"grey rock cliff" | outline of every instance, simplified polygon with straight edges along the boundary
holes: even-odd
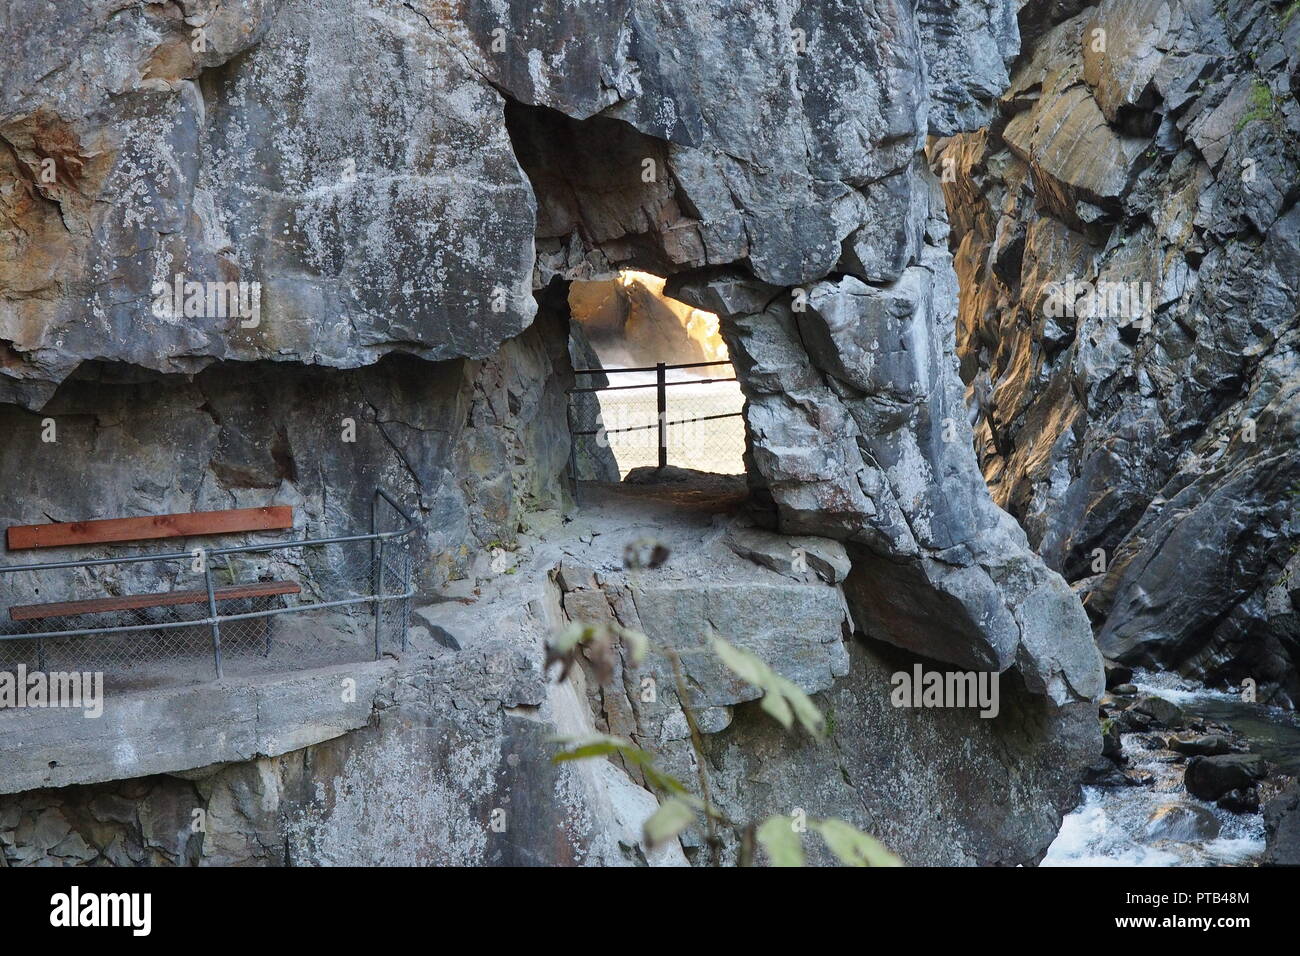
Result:
[[[1300,214],[1295,205],[1300,164],[1300,18],[1267,3],[1107,0],[1045,31],[1020,61],[992,126],[936,143],[931,159],[944,181],[961,292],[957,348],[976,417],[976,447],[994,499],[1019,519],[1035,549],[1081,591],[1104,653],[1133,663],[1171,667],[1222,686],[1253,679],[1276,704],[1300,700],[1300,610],[1292,598],[1300,524],[1300,351]],[[1047,308],[1054,291],[1070,281],[1137,289],[1144,299],[1136,313],[1117,299],[1065,314]],[[1051,4],[1029,4],[1025,12],[1045,17]]]

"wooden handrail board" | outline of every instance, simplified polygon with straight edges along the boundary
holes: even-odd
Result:
[[[207,590],[198,590],[165,592],[68,602],[13,606],[9,610],[11,620],[20,621],[138,609],[207,603]],[[300,593],[301,587],[294,582],[272,581],[218,588],[214,589],[215,600],[222,601]]]
[[[7,531],[8,550],[84,545],[255,531],[288,529],[293,527],[293,510],[291,506],[268,506],[268,507],[123,518],[9,527]]]

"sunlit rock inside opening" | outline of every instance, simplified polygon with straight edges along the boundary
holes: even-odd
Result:
[[[723,474],[744,474],[745,439],[743,412],[744,399],[715,315],[664,295],[665,279],[645,272],[625,270],[612,279],[571,283],[568,295],[576,369],[593,370],[577,376],[577,388],[599,388],[599,391],[574,393],[575,432],[596,431],[596,435],[576,435],[582,458],[596,458],[608,444],[620,480],[637,468],[657,468],[660,464],[657,365],[664,364],[664,386],[666,457],[670,467]],[[579,478],[615,478],[606,459],[604,468],[579,468]]]

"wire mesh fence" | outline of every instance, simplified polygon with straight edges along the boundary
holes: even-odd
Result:
[[[366,660],[404,646],[412,593],[412,518],[381,489],[375,495],[370,533],[164,554],[0,567],[0,592],[9,608],[0,612],[0,672],[103,671],[106,687],[135,688],[199,682],[216,677],[243,676]]]
[[[619,480],[634,468],[672,466],[723,474],[744,473],[745,434],[743,416],[744,398],[729,362],[618,369],[576,369],[577,386],[570,391],[570,429],[573,443],[572,470],[577,480]]]

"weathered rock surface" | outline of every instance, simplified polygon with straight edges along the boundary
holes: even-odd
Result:
[[[535,199],[513,156],[503,121],[504,101],[414,9],[398,3],[249,2],[172,6],[102,3],[50,14],[38,1],[12,6],[5,34],[22,38],[22,68],[7,75],[0,107],[0,133],[9,145],[4,176],[14,247],[1,277],[0,338],[6,342],[0,397],[39,406],[85,357],[99,358],[161,371],[191,373],[217,360],[275,360],[358,368],[398,348],[431,359],[487,356],[528,325],[536,309],[530,291]],[[261,283],[261,322],[251,329],[229,315],[157,313],[153,286],[179,274],[192,281]],[[53,158],[58,176],[46,184],[40,161]]]
[[[1032,555],[1017,524],[992,504],[976,468],[958,380],[953,373],[950,315],[956,293],[944,254],[928,245],[921,260],[885,286],[874,286],[853,277],[813,284],[802,304],[792,295],[773,297],[733,276],[679,288],[679,293],[724,316],[723,330],[746,393],[752,470],[775,503],[782,532],[830,535],[849,544],[854,570],[846,588],[858,623],[871,635],[927,656],[972,668],[1002,671],[1017,664],[1030,687],[1060,703],[1097,696],[1104,684],[1100,657],[1089,639],[1086,621],[1063,581]]]
[[[610,0],[572,10],[561,4],[479,5],[456,13],[437,3],[376,0],[197,2],[181,7],[100,3],[51,15],[35,0],[11,8],[5,27],[20,54],[0,93],[0,133],[9,146],[2,174],[14,248],[0,277],[5,398],[38,406],[86,356],[188,374],[216,360],[274,360],[357,368],[397,349],[432,359],[488,356],[531,322],[535,234],[547,253],[585,242],[606,263],[652,254],[665,269],[747,259],[762,279],[787,285],[821,277],[834,268],[844,237],[865,225],[862,189],[908,168],[927,129],[926,51],[935,68],[936,120],[946,131],[980,117],[1003,84],[1016,37],[1008,3],[955,5],[965,29],[952,30],[947,7],[835,3],[800,8],[774,0],[745,4],[745,11]],[[227,316],[154,314],[152,285],[180,273],[192,281],[260,282],[262,322],[250,329]],[[524,167],[540,159],[552,179],[576,179],[578,190],[530,189],[504,122],[508,98],[522,110],[515,125]],[[568,141],[628,147],[550,157]],[[644,159],[657,161],[650,189],[641,189]]]
[[[193,765],[215,752],[178,746],[151,754],[137,766],[151,775],[123,781],[43,788],[0,797],[0,852],[12,864],[672,864],[700,858],[702,832],[654,850],[643,845],[639,827],[656,806],[637,769],[599,760],[553,765],[553,737],[615,732],[654,752],[658,766],[693,783],[697,769],[674,678],[662,659],[635,666],[620,652],[607,682],[585,664],[561,685],[545,679],[540,644],[565,621],[618,621],[678,650],[703,733],[713,794],[728,814],[742,824],[799,807],[811,815],[839,816],[877,835],[910,863],[1030,864],[1044,851],[1076,797],[1076,770],[1097,755],[1095,709],[1087,701],[1058,707],[1010,674],[1001,681],[998,716],[986,720],[971,708],[898,708],[893,704],[891,675],[919,661],[913,654],[853,637],[840,586],[736,555],[729,542],[747,523],[741,496],[592,486],[586,508],[570,528],[521,542],[511,571],[485,576],[474,603],[451,601],[420,608],[420,620],[456,639],[457,651],[414,629],[411,649],[396,662],[367,665],[346,724],[295,750],[286,740],[251,739],[229,764]],[[785,731],[760,709],[753,688],[734,679],[706,650],[711,632],[747,648],[814,696],[828,720],[825,743]],[[658,568],[627,571],[620,560],[626,538],[655,533],[670,555]],[[316,689],[294,706],[336,712],[335,702],[319,700],[354,672],[345,667],[310,675]],[[267,723],[292,720],[291,693],[264,692]],[[121,727],[112,750],[126,755],[139,730]],[[804,538],[799,547],[835,554],[836,542]],[[724,834],[725,859],[737,853],[737,833]],[[76,782],[75,765],[55,781]],[[83,741],[98,739],[82,725]]]
[[[799,807],[811,816],[839,816],[878,836],[909,862],[949,865],[1030,863],[1037,859],[1058,830],[1060,812],[1074,801],[1078,769],[1096,758],[1099,747],[1094,705],[1082,702],[1058,706],[1012,672],[1001,680],[1000,713],[991,720],[965,708],[897,708],[890,698],[892,674],[911,670],[919,657],[876,641],[848,638],[853,626],[836,582],[811,571],[816,552],[836,558],[837,541],[755,533],[740,516],[709,516],[718,509],[688,489],[666,487],[651,493],[665,511],[704,507],[693,524],[656,516],[645,499],[623,489],[595,495],[607,518],[633,534],[639,529],[623,513],[654,529],[671,554],[663,568],[626,572],[610,564],[601,534],[564,549],[592,574],[563,572],[565,613],[574,620],[613,620],[683,652],[685,675],[705,731],[711,786],[724,811],[734,820],[758,820]],[[587,687],[599,728],[630,737],[662,757],[665,765],[691,781],[697,769],[671,675],[661,662],[630,669],[624,653],[607,685],[588,674]],[[751,650],[814,697],[827,717],[829,739],[820,745],[802,735],[784,731],[753,701],[754,693],[697,651],[710,632]],[[683,843],[694,854],[704,834],[690,832]],[[804,553],[809,572],[791,567],[796,548]],[[653,703],[643,701],[647,676],[657,690]],[[685,583],[694,581],[699,595],[686,599]],[[944,739],[962,739],[963,748],[942,746]],[[784,537],[786,563],[775,560]]]
[[[9,246],[0,264],[1,473],[0,517],[25,521],[151,513],[294,500],[309,530],[354,526],[375,483],[389,484],[416,509],[424,532],[420,586],[473,601],[488,552],[559,524],[565,507],[565,396],[572,372],[565,284],[627,266],[671,276],[669,292],[718,315],[747,398],[750,482],[813,573],[783,569],[748,525],[709,552],[726,572],[632,582],[593,564],[596,586],[565,590],[567,616],[599,609],[676,641],[717,620],[804,688],[840,701],[839,752],[810,752],[761,721],[751,691],[705,663],[692,670],[731,808],[755,814],[811,801],[869,826],[916,862],[1031,862],[1043,852],[1099,743],[1093,704],[1103,673],[1079,601],[983,487],[957,372],[957,292],[941,195],[920,154],[927,137],[986,123],[1016,47],[1011,0],[922,4],[761,0],[705,5],[639,0],[449,5],[365,0],[97,4],[58,11],[24,0],[7,13],[6,37],[24,23],[19,66],[0,85],[0,205]],[[556,610],[515,619],[428,617],[431,664],[409,669],[371,726],[310,747],[200,775],[186,788],[151,778],[137,798],[158,792],[163,827],[196,795],[229,824],[201,843],[148,838],[149,812],[110,828],[63,790],[19,797],[30,863],[67,841],[60,821],[84,820],[60,861],[125,846],[119,860],[302,862],[653,862],[636,833],[652,804],[634,776],[605,762],[570,771],[549,764],[546,738],[594,726],[666,743],[670,759],[688,760],[680,708],[638,711],[639,696],[540,681],[541,639]],[[1002,718],[890,708],[880,685],[891,666],[920,654],[940,665],[1000,672],[1008,693]],[[204,308],[183,316],[153,309],[153,284],[180,275],[191,280],[260,283],[257,324]],[[1081,203],[1107,199],[1123,185],[1103,168],[1065,176]],[[1056,141],[1029,136],[1026,154],[1049,155]],[[496,808],[515,821],[500,838],[489,827]],[[344,418],[356,421],[357,443],[338,441]],[[59,442],[41,442],[45,417],[58,426]]]
[[[1299,76],[1300,20],[1275,3],[1105,0],[1074,16],[1069,4],[1029,3],[1021,15],[1039,37],[1016,67],[998,119],[987,129],[937,142],[930,156],[945,190],[961,287],[957,350],[973,411],[979,459],[996,501],[1016,516],[1050,567],[1060,570],[1083,596],[1104,654],[1127,663],[1169,667],[1222,686],[1254,680],[1262,698],[1284,705],[1300,700],[1300,610],[1292,598],[1300,533],[1300,341]],[[1116,293],[1132,284],[1141,298],[1136,311]],[[1107,293],[1092,309],[1084,295],[1092,288]],[[1051,309],[1069,299],[1079,309]]]
[[[1271,866],[1300,866],[1300,783],[1293,781],[1288,787],[1265,806],[1264,815],[1266,834],[1266,850],[1260,865]]]

